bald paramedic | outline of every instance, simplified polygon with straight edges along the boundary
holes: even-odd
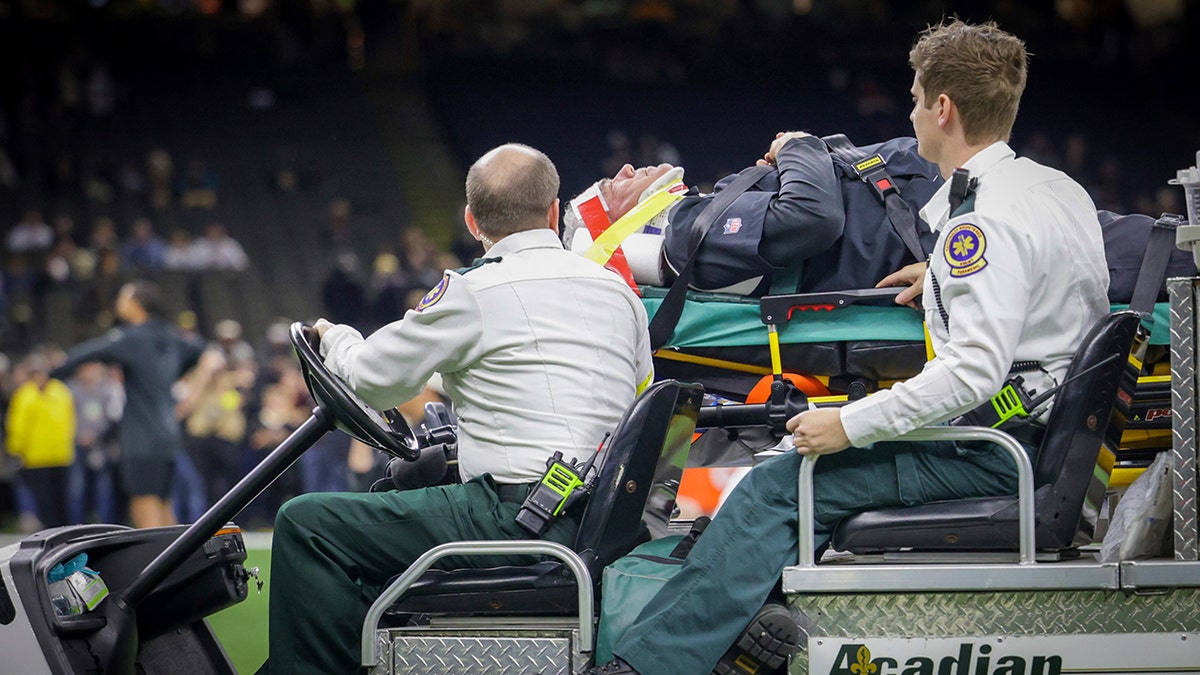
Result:
[[[547,458],[557,450],[569,461],[590,456],[636,396],[652,379],[646,317],[641,302],[620,277],[603,267],[565,250],[559,240],[559,177],[545,154],[524,145],[506,144],[487,152],[470,168],[466,181],[466,224],[486,253],[467,269],[451,271],[405,316],[365,338],[353,327],[317,321],[321,354],[329,368],[375,409],[389,409],[415,396],[434,372],[439,373],[458,418],[460,484],[378,493],[326,493],[302,495],[283,505],[276,518],[272,556],[269,658],[261,673],[358,673],[359,630],[369,607],[385,583],[434,545],[461,540],[515,540],[529,537],[514,519],[531,486],[543,476]],[[542,538],[570,545],[575,537],[579,508],[556,519]],[[488,556],[480,564],[512,564],[529,561]]]

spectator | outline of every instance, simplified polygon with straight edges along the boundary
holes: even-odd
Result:
[[[155,148],[148,152],[146,158],[146,176],[149,189],[150,204],[155,210],[162,211],[169,208],[174,203],[174,193],[173,186],[174,166],[172,158],[168,151],[162,148]]]
[[[125,269],[134,272],[142,272],[158,270],[164,266],[167,244],[156,234],[152,223],[148,218],[139,217],[134,222],[130,238],[121,246],[120,253],[122,264]]]
[[[437,247],[422,228],[415,226],[409,226],[404,229],[401,235],[402,257],[402,266],[409,279],[410,286],[425,289],[431,288],[440,281],[444,270],[437,266]]]
[[[339,430],[335,430],[323,436],[308,450],[300,457],[301,481],[301,488],[304,493],[319,492],[343,492],[351,490],[349,459],[351,437]]]
[[[248,267],[248,259],[242,245],[228,234],[226,227],[218,221],[213,221],[205,228],[204,235],[192,245],[198,268],[204,270],[227,270],[242,271]]]
[[[274,381],[278,381],[278,376],[281,366],[278,361],[290,362],[296,358],[290,340],[290,327],[292,322],[282,317],[275,317],[268,326],[259,347],[255,351],[258,361],[258,368],[260,372],[275,373],[271,376]]]
[[[332,200],[329,204],[327,214],[327,222],[322,232],[322,243],[330,258],[344,262],[343,258],[353,258],[352,266],[356,270],[362,269],[369,256],[369,250],[363,247],[363,233],[355,231],[353,224],[353,209],[350,201],[342,196]]]
[[[256,462],[273,450],[308,418],[310,408],[302,404],[309,402],[302,376],[294,361],[282,374],[279,382],[267,386],[263,391],[261,409],[250,421],[248,448],[255,457]],[[300,493],[302,488],[300,471],[293,468],[284,473],[267,488],[250,509],[250,522],[269,526],[283,502]]]
[[[9,252],[16,254],[29,254],[34,255],[44,253],[50,249],[54,242],[55,237],[53,229],[45,222],[40,211],[33,209],[28,209],[8,233],[6,243]]]
[[[175,410],[184,421],[186,450],[200,476],[204,489],[206,506],[211,506],[233,486],[240,476],[240,462],[247,429],[246,396],[248,389],[241,373],[218,347],[209,347],[201,357],[196,367],[182,382],[183,397]]]
[[[136,528],[170,525],[176,521],[171,504],[172,483],[175,478],[177,456],[182,450],[182,432],[175,418],[172,385],[196,364],[203,346],[185,338],[174,327],[162,322],[160,292],[155,284],[144,280],[130,282],[122,286],[115,304],[116,313],[128,326],[74,347],[63,364],[51,374],[64,377],[88,361],[98,360],[120,366],[124,377],[126,404],[120,429],[121,461],[118,467],[122,485],[129,496],[130,515]]]
[[[120,265],[120,256],[114,248],[100,249],[97,254],[96,270],[90,282],[84,289],[80,296],[76,313],[82,323],[90,326],[93,334],[112,327],[116,318],[113,312],[113,303],[120,288],[129,280]]]
[[[407,307],[404,303],[411,286],[408,275],[402,270],[399,258],[389,251],[381,252],[375,259],[371,276],[368,283],[369,304],[367,320],[371,326],[380,326],[395,320],[403,315]]]
[[[217,205],[220,180],[217,174],[202,160],[189,160],[179,191],[180,205],[185,208],[211,210]]]
[[[163,265],[164,269],[179,271],[193,271],[199,269],[199,261],[191,234],[186,229],[176,228],[172,233],[163,255]]]
[[[88,113],[93,117],[99,119],[105,119],[111,116],[116,106],[116,88],[114,80],[106,63],[100,62],[94,65],[86,81],[86,101]]]
[[[352,252],[342,252],[335,257],[334,265],[322,285],[322,297],[327,316],[334,322],[352,324],[357,323],[365,317],[366,305],[366,293],[360,277],[358,259]]]
[[[115,522],[114,486],[111,468],[116,459],[114,443],[115,433],[123,411],[124,397],[120,385],[111,378],[107,368],[101,363],[93,362],[82,365],[67,383],[74,398],[76,423],[76,458],[71,466],[68,491],[68,510],[70,522]]]
[[[20,176],[11,158],[4,148],[0,146],[0,188],[10,191],[15,191],[20,184]]]
[[[96,252],[105,249],[112,249],[116,250],[119,246],[119,242],[115,222],[110,216],[99,216],[92,220],[91,230],[88,237],[87,246]]]
[[[217,322],[214,328],[214,335],[216,339],[215,348],[220,351],[222,355],[232,368],[236,368],[244,365],[255,366],[255,350],[247,341],[242,338],[242,325],[234,319],[225,319]]]
[[[9,255],[3,277],[3,283],[7,309],[7,327],[9,331],[7,343],[28,349],[39,327],[35,323],[36,315],[35,308],[38,302],[37,292],[38,272],[23,254]]]
[[[44,355],[35,353],[26,360],[29,379],[15,391],[6,415],[7,451],[20,460],[20,477],[31,493],[36,505],[36,514],[43,527],[56,527],[68,524],[66,484],[70,467],[75,457],[75,412],[71,391],[63,382],[50,376],[49,363]]]
[[[74,219],[68,214],[59,214],[54,218],[52,227],[54,235],[54,239],[56,243],[64,240],[68,240],[74,243],[79,243],[76,238],[76,224]]]

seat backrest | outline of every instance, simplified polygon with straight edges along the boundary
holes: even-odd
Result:
[[[1063,549],[1091,542],[1099,509],[1124,428],[1145,349],[1145,340],[1135,341],[1141,319],[1135,311],[1122,311],[1109,314],[1094,325],[1078,348],[1060,390],[1056,393],[1046,432],[1034,462],[1034,485],[1036,493],[1037,547],[1047,549]]]
[[[682,472],[704,390],[697,384],[684,384],[670,379],[651,384],[631,405],[618,423],[603,449],[602,463],[580,522],[575,548],[597,581],[603,567],[630,551],[644,537],[641,522],[647,506],[654,511],[671,508],[678,479],[656,482],[656,476],[662,477],[665,467],[675,467]],[[670,491],[669,502],[664,505],[665,491]]]

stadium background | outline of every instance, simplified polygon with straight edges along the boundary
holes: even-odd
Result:
[[[278,381],[279,325],[323,315],[369,328],[396,316],[446,268],[475,255],[461,220],[464,169],[481,153],[502,142],[521,141],[545,151],[560,168],[564,200],[622,164],[668,161],[687,167],[687,182],[704,186],[760,157],[777,130],[844,133],[861,144],[910,133],[907,50],[920,29],[950,13],[972,20],[992,18],[1027,41],[1032,56],[1029,85],[1012,141],[1017,151],[1068,171],[1087,186],[1098,206],[1122,212],[1182,212],[1181,195],[1165,181],[1194,162],[1200,145],[1195,65],[1200,6],[1184,0],[922,1],[814,0],[0,0],[0,227],[5,243],[0,291],[0,393],[5,401],[21,379],[24,355],[65,348],[111,327],[111,296],[122,280],[142,275],[158,280],[167,293],[169,317],[216,343],[218,322],[233,319],[241,333],[225,343],[256,375],[239,389],[245,419],[262,416],[261,394]],[[261,631],[237,628],[265,625],[265,598],[253,598],[217,621],[244,671],[262,657]],[[246,265],[190,260],[185,242],[201,240],[218,222],[246,253]],[[182,263],[166,265],[138,258],[134,222],[145,219],[159,238],[178,241]],[[0,528],[13,533],[37,525],[21,518],[11,464],[0,470]],[[51,226],[51,244],[29,248],[13,232],[31,218]],[[269,525],[271,502],[257,508],[251,524]],[[244,447],[240,471],[259,455]]]

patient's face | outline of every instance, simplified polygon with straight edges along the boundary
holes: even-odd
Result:
[[[614,221],[624,215],[637,204],[642,192],[674,167],[669,164],[663,164],[635,169],[630,164],[626,164],[611,178],[600,180],[598,187],[608,206],[608,217]]]

